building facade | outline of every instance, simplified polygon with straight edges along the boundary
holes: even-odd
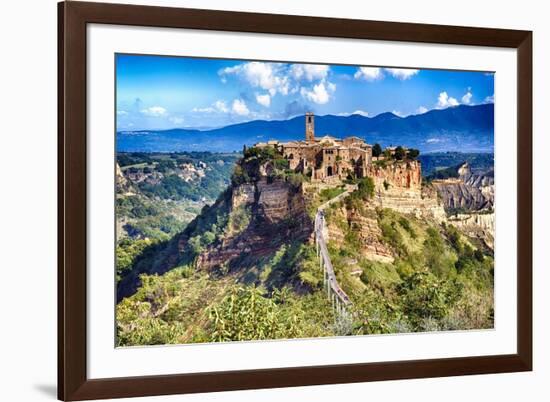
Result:
[[[314,114],[309,112],[305,116],[305,141],[294,141],[282,143],[275,141],[256,144],[257,147],[275,146],[289,162],[289,168],[295,171],[300,172],[308,176],[314,181],[328,181],[343,180],[349,176],[366,177],[369,167],[372,163],[372,146],[368,144],[362,139],[354,136],[338,139],[328,135],[319,138],[315,138],[314,121]]]

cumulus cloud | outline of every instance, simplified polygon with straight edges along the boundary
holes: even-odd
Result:
[[[245,116],[249,114],[250,112],[244,100],[239,99],[235,99],[233,102],[232,107],[232,112],[236,114],[241,116]]]
[[[167,110],[164,108],[160,106],[154,106],[141,110],[141,113],[147,116],[154,117],[162,117],[167,115]]]
[[[368,81],[373,81],[378,80],[383,78],[383,76],[382,69],[377,67],[359,67],[357,71],[355,72],[354,77],[356,79],[360,79]]]
[[[489,96],[488,96],[484,99],[484,103],[494,103],[494,94]]]
[[[224,101],[220,100],[217,100],[214,104],[215,109],[223,113],[227,113],[229,110]]]
[[[456,98],[450,96],[445,90],[439,94],[437,103],[435,107],[438,109],[441,109],[461,105],[459,104],[468,105],[474,105],[473,100],[473,93],[471,89],[472,88],[468,88],[465,94],[461,97],[459,102]],[[484,103],[488,103],[489,96],[484,101]]]
[[[467,92],[463,95],[462,99],[462,103],[465,104],[470,104],[472,100],[473,95],[470,89],[470,87]]]
[[[330,83],[326,83],[323,81],[315,85],[314,85],[312,89],[301,88],[300,93],[304,98],[308,100],[317,104],[326,104],[330,99],[330,92],[334,92],[336,88],[335,84]]]
[[[269,94],[263,94],[265,95],[257,94],[256,96],[256,100],[258,104],[263,105],[261,106],[269,107],[271,103],[271,98]]]
[[[407,80],[414,76],[414,75],[418,74],[419,70],[418,69],[414,69],[392,68],[386,68],[385,71],[395,78],[402,80]]]
[[[428,110],[427,108],[423,106],[419,106],[416,111],[416,114],[423,114],[429,111]]]
[[[327,77],[329,70],[329,66],[325,65],[298,64],[297,64],[293,64],[290,68],[290,73],[293,78],[297,80],[301,80],[304,79],[308,81],[321,80],[325,79]]]
[[[118,110],[116,113],[117,115],[122,116],[128,115],[128,112],[123,110]]]
[[[226,67],[218,72],[222,80],[228,75],[235,75],[245,80],[253,87],[261,88],[268,91],[272,97],[277,93],[285,95],[289,94],[290,86],[290,80],[284,73],[284,65],[279,63],[248,62],[231,67]]]
[[[439,94],[437,105],[437,108],[445,108],[459,105],[459,102],[454,98],[449,96],[446,91],[444,91]]]

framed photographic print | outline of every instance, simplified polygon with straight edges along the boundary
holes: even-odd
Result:
[[[522,371],[532,369],[532,116],[532,32],[520,31],[110,4],[70,2],[59,3],[59,399],[76,400]]]

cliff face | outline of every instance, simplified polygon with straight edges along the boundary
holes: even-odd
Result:
[[[458,177],[441,180],[434,180],[433,184],[441,197],[447,210],[477,211],[486,210],[494,209],[494,179],[491,172],[484,174],[477,174],[472,172],[469,165],[465,162],[458,170]]]
[[[116,192],[119,194],[129,193],[132,187],[130,183],[126,178],[123,173],[118,163],[116,163],[115,178],[116,188]]]
[[[489,248],[494,249],[494,240],[495,218],[494,213],[470,213],[468,214],[457,214],[449,218],[448,222],[453,225],[461,229],[465,233],[473,237],[477,237],[483,241]]]
[[[412,214],[418,217],[430,218],[440,222],[445,220],[445,212],[437,197],[437,194],[431,189],[422,185],[422,180],[421,165],[419,161],[407,161],[395,162],[386,166],[379,166],[373,165],[368,174],[373,178],[375,185],[375,202],[378,207],[394,209],[401,213]]]
[[[364,257],[370,260],[385,262],[394,262],[393,252],[390,247],[381,241],[382,233],[378,223],[377,216],[374,206],[369,204],[365,204],[361,212],[351,209],[346,208],[344,204],[332,211],[328,227],[328,231],[325,235],[327,241],[331,241],[337,244],[343,244],[345,241],[346,232],[353,231],[357,236],[359,246],[357,250]]]
[[[202,269],[210,269],[224,267],[230,270],[241,268],[248,265],[247,261],[256,261],[271,254],[280,248],[282,244],[291,241],[307,240],[313,231],[313,224],[306,212],[305,202],[301,189],[284,181],[274,181],[268,183],[267,178],[263,178],[256,182],[238,185],[232,188],[230,211],[230,222],[220,242],[214,244],[199,255],[196,265]],[[235,223],[238,218],[241,223]]]

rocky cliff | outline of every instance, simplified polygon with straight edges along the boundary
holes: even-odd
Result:
[[[220,241],[216,242],[202,252],[198,257],[197,266],[208,270],[219,268],[230,270],[245,268],[264,257],[268,257],[280,248],[282,244],[292,241],[308,240],[313,230],[313,224],[306,212],[305,201],[301,190],[301,186],[297,187],[285,181],[277,181],[269,182],[265,177],[254,183],[247,183],[233,187],[229,209],[229,222],[224,234],[220,237]],[[180,245],[180,250],[184,250],[188,239],[182,238]]]
[[[490,249],[494,249],[495,217],[494,213],[470,213],[466,214],[457,214],[449,217],[448,222],[449,223],[461,229],[465,233],[472,237],[476,237],[483,241]]]
[[[443,207],[439,201],[436,192],[431,188],[422,185],[422,178],[421,165],[419,161],[414,160],[410,161],[396,161],[392,163],[372,166],[369,171],[369,175],[373,178],[375,186],[375,202],[378,207],[393,209],[406,214],[413,214],[418,217],[433,219],[440,222],[444,221],[446,216]]]
[[[494,179],[492,171],[481,173],[473,173],[468,163],[464,163],[457,169],[458,177],[440,180],[433,180],[433,184],[443,201],[446,210],[450,212],[458,211],[465,212],[471,211],[492,210],[494,207]]]
[[[365,205],[361,212],[357,211],[352,208],[347,209],[345,205],[341,205],[340,207],[333,210],[328,227],[327,241],[331,241],[340,244],[344,243],[346,234],[351,229],[357,236],[359,248],[358,250],[362,256],[370,260],[385,262],[394,262],[393,252],[390,247],[381,240],[382,236],[382,232],[379,226],[374,205]]]

